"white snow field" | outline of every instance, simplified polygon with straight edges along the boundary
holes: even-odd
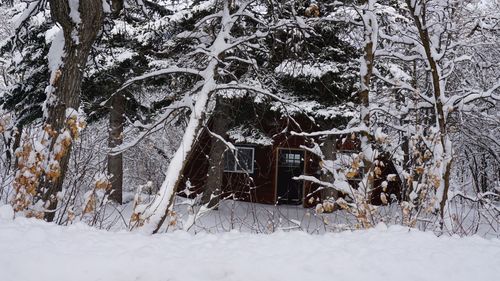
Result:
[[[312,235],[297,231],[268,234],[253,234],[233,232],[221,234],[199,234],[195,235],[180,231],[172,233],[149,236],[137,233],[109,232],[94,229],[82,224],[63,227],[25,218],[10,220],[4,217],[0,222],[0,281],[91,281],[95,280],[114,281],[142,280],[146,281],[235,280],[255,281],[260,280],[347,280],[351,281],[358,280],[437,280],[441,281],[454,280],[500,280],[500,240],[475,237],[462,238],[445,236],[437,237],[433,234],[397,226],[387,227],[381,224],[374,229],[333,234]]]

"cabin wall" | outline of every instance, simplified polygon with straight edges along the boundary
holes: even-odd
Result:
[[[203,130],[196,141],[193,149],[189,156],[185,167],[183,171],[182,181],[178,188],[178,193],[182,196],[186,196],[192,198],[197,194],[203,193],[204,186],[207,180],[207,175],[209,167],[209,163],[207,155],[209,155],[211,143],[211,138],[209,134]],[[184,191],[186,188],[186,184],[189,179],[190,185],[189,191],[187,195]]]
[[[243,145],[254,147],[254,172],[250,174],[229,172],[224,172],[222,186],[223,198],[268,204],[276,204],[277,200],[278,164],[278,157],[279,149],[302,149],[301,146],[307,145],[304,138],[296,136],[288,136],[284,134],[275,135],[273,146],[263,146]],[[202,132],[199,137],[194,149],[183,172],[183,180],[178,190],[181,195],[186,186],[186,181],[189,180],[191,184],[191,197],[202,192],[207,179],[209,164],[207,157],[210,151],[211,137],[207,132]],[[371,203],[377,205],[383,204],[381,198],[382,182],[387,180],[387,175],[398,173],[391,161],[380,159],[384,163],[380,177],[375,180],[375,187],[371,195]],[[317,184],[306,181],[303,185],[303,207],[313,207],[322,200],[322,195]],[[305,150],[304,157],[304,174],[309,176],[320,177],[320,158]],[[354,151],[359,150],[359,139],[350,137],[337,140],[336,151]],[[389,181],[386,189],[387,199],[393,194],[400,200],[401,181],[397,176],[395,181]],[[357,183],[352,182],[353,187],[357,186]]]
[[[223,193],[225,197],[232,196],[232,199],[240,200],[259,203],[274,204],[274,194],[272,177],[272,173],[274,160],[272,154],[272,146],[252,146],[254,149],[254,172],[251,174],[228,172],[224,172],[223,183]]]

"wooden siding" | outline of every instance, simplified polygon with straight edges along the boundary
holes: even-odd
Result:
[[[186,182],[189,180],[191,187],[189,191],[192,192],[191,197],[203,192],[203,189],[207,179],[207,175],[209,166],[209,162],[207,156],[209,155],[211,143],[211,138],[209,134],[203,129],[195,143],[194,147],[189,156],[185,167],[183,173],[183,177],[178,189],[178,194],[182,196],[188,196],[183,192],[186,188]]]
[[[273,158],[271,154],[272,146],[251,146],[255,149],[254,158],[254,171],[252,174],[229,172],[224,172],[223,181],[223,196],[233,198],[231,199],[270,204],[274,204],[274,196],[273,183],[271,179],[271,173],[273,165]]]

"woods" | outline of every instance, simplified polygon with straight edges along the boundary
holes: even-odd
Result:
[[[300,183],[300,202],[306,212],[331,232],[341,225],[349,229],[371,228],[381,221],[443,233],[466,235],[499,230],[500,216],[500,36],[500,5],[493,0],[317,1],[204,0],[179,2],[163,0],[123,1],[33,0],[1,2],[0,33],[1,175],[0,202],[11,205],[17,216],[35,217],[65,225],[80,221],[102,228],[120,227],[152,234],[178,229],[192,230],[202,218],[228,215],[232,225],[254,215],[253,231],[273,230],[283,221],[305,227],[284,215],[278,220],[274,219],[284,201],[280,199],[280,167],[294,167],[303,174],[288,173],[287,190]],[[238,201],[261,202],[263,195],[273,199],[275,209],[262,216],[248,213],[239,221],[233,213],[223,215],[226,204]],[[231,187],[228,177],[243,178],[244,187]],[[242,146],[254,149],[249,160],[242,156]],[[234,170],[227,169],[228,155],[232,155]],[[264,157],[273,171],[264,171]],[[200,179],[194,178],[192,168],[197,168]],[[338,213],[346,218],[331,222]]]

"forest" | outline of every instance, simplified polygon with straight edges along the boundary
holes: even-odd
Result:
[[[252,243],[273,246],[273,237],[302,241],[322,249],[315,237],[303,238],[295,232],[321,235],[346,242],[346,232],[356,232],[360,239],[389,235],[398,241],[406,229],[411,229],[422,243],[445,243],[436,237],[463,237],[464,245],[476,241],[466,236],[478,235],[491,244],[469,246],[486,256],[491,251],[491,261],[499,262],[500,238],[500,1],[489,0],[0,0],[0,229],[29,232],[38,227],[42,231],[81,235],[94,233],[165,234],[165,244],[188,239],[179,232],[203,235],[192,239],[205,246],[210,233],[227,242],[234,231],[241,232],[241,247],[252,251]],[[205,280],[248,280],[244,275],[224,278],[214,273]],[[36,280],[12,270],[11,280]],[[204,280],[195,276],[175,275],[175,280]],[[130,245],[150,243],[141,235]],[[495,266],[484,271],[482,277],[493,277]],[[139,280],[160,280],[146,274]],[[61,280],[45,274],[42,280]],[[418,280],[442,280],[437,278],[414,277]],[[0,269],[9,262],[0,257]],[[288,275],[295,280],[305,272]],[[355,280],[367,280],[360,272]],[[258,274],[250,279],[267,279]],[[458,276],[458,280],[466,280],[467,274]],[[255,238],[264,233],[271,238]],[[114,277],[126,281],[130,276]]]

